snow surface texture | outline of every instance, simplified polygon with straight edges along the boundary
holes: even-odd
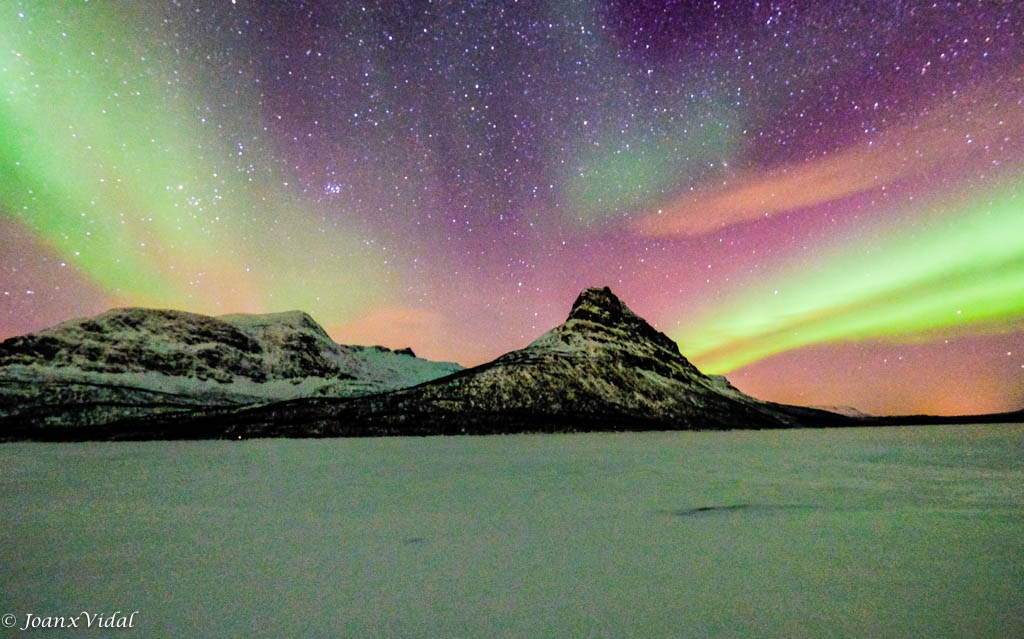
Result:
[[[10,339],[0,344],[0,417],[25,415],[44,424],[85,425],[121,418],[188,410],[200,407],[243,405],[311,396],[349,397],[407,387],[461,370],[457,364],[433,362],[415,357],[411,350],[394,351],[381,347],[339,345],[308,315],[299,311],[266,315],[228,315],[217,318],[178,311],[129,308],[112,310],[95,317],[70,321],[39,333]]]
[[[1024,637],[1024,424],[997,426],[415,438],[0,445],[1,565],[5,568],[2,613],[51,615],[138,610],[133,636],[278,637]]]

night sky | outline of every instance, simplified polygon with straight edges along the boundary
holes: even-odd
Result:
[[[118,306],[166,307],[210,314],[305,309],[339,342],[412,347],[421,356],[473,365],[524,345],[564,320],[581,287],[609,285],[632,309],[679,342],[683,354],[707,373],[725,373],[739,388],[763,399],[814,405],[850,405],[871,413],[956,413],[1010,410],[1024,407],[1024,3],[1014,0],[955,2],[906,0],[445,2],[0,0],[0,339]]]

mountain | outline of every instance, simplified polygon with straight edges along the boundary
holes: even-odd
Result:
[[[307,436],[357,436],[617,430],[770,428],[847,425],[854,422],[842,416],[819,410],[763,402],[739,392],[723,378],[704,375],[682,356],[674,342],[631,311],[607,288],[585,289],[574,303],[566,321],[524,348],[506,354],[488,363],[412,387],[387,393],[351,399],[303,399],[240,410],[217,410],[195,413],[186,421],[164,419],[120,426],[120,436],[200,437]]]
[[[349,397],[406,387],[461,370],[457,364],[432,362],[415,357],[410,349],[394,351],[381,347],[337,345],[309,315],[298,311],[265,315],[231,315],[212,317],[179,311],[127,308],[112,310],[92,318],[73,320],[34,334],[12,338],[0,343],[0,420],[29,426],[63,425],[91,426],[119,419],[137,419],[154,414],[187,412],[202,408],[250,405],[306,396]]]
[[[566,321],[520,350],[510,352],[489,363],[440,380],[375,401],[366,401],[374,418],[400,423],[413,414],[430,428],[483,430],[523,427],[614,430],[644,428],[707,429],[784,427],[798,425],[797,420],[737,391],[724,378],[705,376],[681,354],[676,343],[635,314],[606,287],[585,289],[575,301]]]

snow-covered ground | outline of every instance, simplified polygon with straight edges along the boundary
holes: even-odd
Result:
[[[862,429],[408,438],[0,445],[0,616],[22,628],[27,615],[135,614],[133,636],[664,637],[1024,637],[1024,425]]]

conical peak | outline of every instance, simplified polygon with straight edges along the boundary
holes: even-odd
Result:
[[[639,340],[652,342],[673,354],[678,354],[678,347],[674,341],[652,327],[648,322],[628,308],[608,287],[598,288],[583,289],[573,305],[565,326],[574,331],[579,331],[582,323],[596,324],[618,332],[622,336],[632,340]]]
[[[620,323],[626,317],[636,317],[612,292],[608,286],[601,288],[595,287],[584,289],[579,295],[573,305],[568,320],[582,320],[596,322],[601,324],[612,325]]]

